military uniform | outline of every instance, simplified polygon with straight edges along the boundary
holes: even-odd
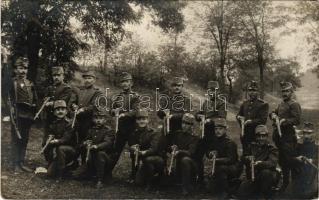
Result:
[[[181,93],[179,94],[174,94],[170,92],[165,93],[167,94],[161,94],[164,96],[168,97],[168,99],[164,98],[166,99],[161,98],[159,99],[159,103],[160,107],[157,113],[157,114],[160,119],[164,119],[165,115],[164,109],[169,109],[170,111],[170,115],[172,115],[170,119],[170,131],[173,132],[181,129],[182,118],[185,113],[190,113],[191,106],[192,106],[190,98]],[[183,84],[183,79],[179,78],[180,77],[175,77],[173,81],[172,85],[177,84]]]
[[[139,156],[139,162],[141,161],[142,163],[140,167],[138,166],[131,168],[135,171],[132,173],[133,177],[136,173],[135,182],[140,185],[145,184],[149,186],[152,182],[156,173],[160,177],[163,175],[165,163],[163,157],[164,157],[163,152],[159,152],[159,145],[161,134],[157,132],[154,129],[147,127],[143,128],[136,128],[130,137],[128,141],[129,146],[139,145],[140,151],[145,151],[145,154]],[[133,149],[131,149],[132,166],[135,162],[135,158]]]
[[[257,98],[258,99],[249,99],[243,102],[237,115],[237,117],[240,116],[244,117],[244,121],[251,120],[252,120],[252,122],[248,124],[245,125],[244,130],[244,134],[241,138],[242,147],[244,153],[251,142],[255,141],[255,129],[257,125],[259,125],[266,124],[268,115],[269,105],[261,99]],[[249,84],[248,90],[252,90],[257,91],[257,83],[253,81]]]
[[[68,163],[73,162],[76,157],[76,149],[75,151],[76,141],[74,131],[71,127],[71,121],[65,117],[61,119],[56,118],[49,126],[44,136],[43,141],[43,147],[50,135],[53,135],[54,139],[58,140],[58,142],[54,144],[49,144],[47,148],[44,150],[44,154],[45,158],[48,162],[48,176],[53,177],[57,176],[62,177]],[[62,100],[58,100],[54,102],[54,108],[61,107],[66,107],[66,103]]]
[[[35,88],[32,82],[26,79],[22,78],[14,77],[12,85],[10,86],[9,95],[11,102],[10,106],[15,108],[13,113],[15,119],[11,119],[11,121],[14,120],[17,128],[21,136],[21,139],[18,138],[14,125],[11,122],[11,146],[13,163],[13,167],[22,166],[25,160],[26,150],[29,138],[29,133],[32,123],[33,125],[33,120],[36,110],[37,97]],[[23,58],[18,58],[15,65],[19,65],[22,61]]]
[[[283,184],[285,188],[289,184],[290,171],[292,172],[292,176],[294,176],[294,171],[291,171],[292,167],[291,163],[291,159],[296,155],[296,150],[297,140],[294,127],[300,124],[301,112],[301,108],[299,103],[295,99],[290,98],[281,102],[278,106],[270,115],[271,118],[272,113],[276,114],[280,120],[285,119],[285,121],[280,126],[282,135],[280,138],[278,132],[277,127],[274,123],[273,126],[274,130],[273,135],[273,140],[275,144],[279,150],[279,163],[282,169],[284,179],[283,180]],[[282,90],[292,90],[292,86],[291,83],[287,83],[284,85],[282,85]]]

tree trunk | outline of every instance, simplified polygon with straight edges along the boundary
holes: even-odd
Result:
[[[264,66],[265,68],[264,63],[263,53],[259,51],[258,54],[258,63],[259,67],[260,83],[260,98],[263,99],[264,97]]]

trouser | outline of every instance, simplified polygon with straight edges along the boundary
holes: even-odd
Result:
[[[176,158],[176,174],[178,178],[180,178],[182,185],[183,188],[188,190],[191,189],[192,189],[193,185],[196,181],[198,168],[195,161],[190,157],[188,156],[184,156],[180,158]]]
[[[217,193],[230,192],[229,181],[231,180],[239,177],[241,173],[242,169],[238,164],[235,164],[231,165],[216,165],[215,168],[215,172],[214,174],[209,181],[208,186],[209,190],[212,191],[216,191]]]
[[[18,118],[18,120],[16,120],[16,124],[22,138],[20,140],[17,136],[17,134],[13,125],[11,123],[11,154],[13,163],[11,164],[16,165],[17,165],[21,163],[24,163],[26,154],[26,150],[29,138],[29,133],[33,120],[29,119],[22,118]]]
[[[62,177],[65,170],[66,166],[69,162],[74,161],[75,158],[77,154],[76,155],[76,150],[72,146],[64,145],[60,145],[55,148],[56,152],[56,157],[51,163],[48,169],[48,173],[47,171],[48,176],[55,177],[55,176]]]
[[[164,170],[165,163],[163,158],[159,156],[149,156],[147,157],[142,159],[142,164],[140,168],[138,170],[135,179],[136,184],[140,185],[147,184],[151,184],[154,179],[154,178],[157,173],[159,177],[162,177]]]
[[[283,188],[287,187],[290,181],[290,176],[291,174],[291,178],[294,179],[296,175],[296,173],[292,164],[292,162],[291,162],[296,153],[296,141],[281,141],[279,144],[278,149],[279,147],[279,164],[282,170],[283,178]]]
[[[113,162],[111,156],[106,153],[107,152],[102,151],[98,151],[96,152],[92,152],[92,164],[94,164],[96,171],[96,173],[98,181],[100,181],[104,180],[105,176],[109,171],[110,173],[110,167]]]

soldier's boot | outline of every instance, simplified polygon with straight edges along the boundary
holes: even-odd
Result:
[[[31,173],[35,170],[33,170],[27,166],[22,163],[24,162],[20,162],[19,165],[19,166],[21,169],[22,170],[25,172],[30,173]]]
[[[96,183],[96,188],[99,189],[103,188],[104,185],[103,184],[101,180],[98,180],[97,185]]]
[[[88,168],[87,164],[84,164],[82,165],[77,169],[72,172],[72,176],[74,176],[76,178],[83,178],[85,175],[88,169]]]

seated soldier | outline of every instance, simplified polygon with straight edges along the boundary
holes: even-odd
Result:
[[[215,166],[213,166],[214,170],[213,169],[209,178],[208,185],[209,190],[217,194],[220,198],[224,198],[231,195],[230,185],[230,181],[239,178],[242,170],[242,167],[238,159],[237,146],[235,142],[230,139],[227,135],[227,121],[223,118],[217,118],[213,121],[215,126],[214,129],[216,138],[210,142],[206,149],[206,154],[209,159],[214,158]]]
[[[130,147],[133,169],[132,167],[133,172],[132,173],[134,177],[136,184],[141,185],[147,185],[146,190],[150,189],[151,185],[155,179],[155,175],[158,174],[158,177],[162,177],[164,170],[165,165],[163,157],[163,153],[159,152],[159,143],[161,134],[156,132],[151,128],[149,126],[149,115],[147,110],[137,110],[136,117],[136,128],[128,140],[128,144]],[[141,160],[141,165],[139,164]]]
[[[292,164],[295,172],[297,176],[293,177],[290,187],[289,185],[287,193],[292,197],[295,198],[301,198],[314,199],[318,197],[318,146],[315,142],[316,135],[314,131],[314,124],[307,122],[305,122],[301,137],[301,143],[297,145],[297,154],[298,156],[293,159]]]
[[[76,152],[75,148],[76,143],[74,131],[71,127],[70,119],[66,118],[67,112],[67,108],[65,100],[56,100],[53,105],[55,120],[49,125],[48,130],[44,136],[43,145],[47,144],[44,149],[44,154],[45,158],[48,162],[48,170],[47,174],[51,177],[57,177],[61,179],[65,171],[67,164],[75,160]]]
[[[172,153],[171,151],[172,156],[176,162],[176,166],[175,173],[176,177],[181,179],[183,196],[189,194],[193,189],[193,185],[196,180],[198,168],[197,164],[195,161],[195,153],[196,149],[199,139],[194,133],[193,126],[194,126],[195,118],[193,114],[185,113],[182,118],[182,130],[178,130],[166,136],[167,144],[171,147]],[[172,167],[170,163],[169,175]]]
[[[239,191],[240,195],[246,198],[270,198],[273,194],[272,188],[275,187],[279,179],[279,175],[276,169],[278,162],[278,151],[275,147],[271,145],[267,139],[268,135],[268,128],[264,125],[258,125],[255,129],[256,138],[256,142],[252,142],[243,156],[242,159],[247,169],[246,171],[250,174],[246,174],[247,180],[243,182]]]
[[[115,133],[110,126],[106,125],[106,120],[105,118],[107,114],[104,110],[95,110],[92,117],[93,126],[89,128],[88,133],[86,137],[81,145],[81,148],[85,148],[86,156],[85,161],[81,167],[73,172],[73,175],[77,177],[82,177],[85,175],[91,175],[93,174],[97,176],[97,182],[96,186],[98,189],[103,187],[103,181],[106,181],[111,178],[111,167],[114,160],[114,154],[113,145],[115,137]]]

